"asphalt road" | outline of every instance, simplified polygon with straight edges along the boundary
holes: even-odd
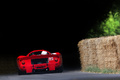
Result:
[[[0,75],[0,80],[120,80],[120,74],[99,74],[91,73],[76,71],[65,71],[61,73],[46,73],[34,74],[20,75],[14,74],[4,75]]]

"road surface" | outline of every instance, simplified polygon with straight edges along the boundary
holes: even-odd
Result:
[[[46,73],[32,74],[23,75],[11,74],[7,75],[9,74],[5,75],[0,75],[0,80],[120,80],[120,74],[97,74],[93,73],[81,72],[77,70],[78,71],[65,71],[61,73]]]

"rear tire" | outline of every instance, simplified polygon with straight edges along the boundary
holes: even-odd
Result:
[[[55,72],[59,72],[59,73],[63,72],[63,66],[61,66],[55,70],[57,71]]]
[[[24,71],[22,71],[18,69],[18,75],[23,75],[27,73]]]

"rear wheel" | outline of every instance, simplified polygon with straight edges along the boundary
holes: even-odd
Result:
[[[60,66],[60,67],[56,69],[56,72],[63,72],[63,66]]]
[[[22,71],[18,69],[18,75],[22,75],[27,73],[24,71]]]

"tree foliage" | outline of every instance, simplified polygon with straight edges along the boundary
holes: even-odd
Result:
[[[115,14],[111,14],[113,13],[110,11],[108,16],[109,16],[105,21],[104,20],[100,26],[102,28],[103,32],[104,33],[101,35],[105,36],[116,35],[120,32],[117,30],[120,26],[120,24],[119,21],[120,23],[118,16],[119,18],[118,14],[120,13],[116,12]]]
[[[100,22],[93,28],[88,32],[88,37],[90,38],[94,37],[107,36],[119,35],[120,33],[120,12],[116,10],[115,11],[115,12],[110,11],[108,14],[108,18],[107,18],[103,21],[100,23]]]

